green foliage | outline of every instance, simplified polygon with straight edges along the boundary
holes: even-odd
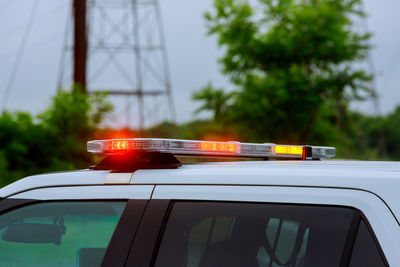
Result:
[[[179,130],[179,126],[173,123],[169,122],[164,122],[149,128],[149,129],[146,130],[145,136],[147,137],[160,138],[181,138],[181,131]]]
[[[197,120],[178,125],[171,123],[167,122],[156,125],[146,130],[144,136],[148,137],[159,138],[175,138],[179,139],[200,140],[219,140],[221,141],[238,140],[238,134],[235,128],[225,125],[215,121],[203,120]]]
[[[0,185],[4,185],[24,176],[49,171],[82,168],[90,165],[91,159],[86,151],[86,147],[85,142],[91,139],[106,113],[110,111],[112,107],[105,100],[104,96],[97,96],[89,97],[81,93],[77,89],[72,92],[59,91],[53,99],[51,106],[34,120],[30,114],[20,112],[12,114],[7,112],[3,112],[0,118]]]
[[[4,184],[4,180],[6,176],[12,179],[16,178],[25,171],[34,171],[36,167],[40,168],[48,163],[46,158],[42,157],[48,147],[44,146],[40,151],[37,150],[45,141],[46,136],[43,127],[34,124],[31,116],[26,113],[19,113],[11,114],[4,111],[0,118],[0,171],[2,178],[2,184]]]
[[[360,115],[357,124],[359,128],[364,134],[367,146],[376,148],[376,152],[379,158],[394,160],[400,160],[400,130],[398,126],[400,125],[400,106],[398,106],[393,112],[383,117],[375,117]]]
[[[92,137],[96,129],[102,121],[104,115],[113,109],[109,103],[105,102],[105,96],[100,95],[96,95],[89,97],[85,94],[80,93],[78,89],[72,93],[65,91],[59,91],[53,99],[52,105],[43,114],[39,115],[40,122],[51,136],[49,142],[53,141],[55,142],[52,146],[58,147],[57,154],[54,158],[54,166],[63,166],[71,168],[81,167],[86,167],[90,164],[91,158],[86,151],[85,143]]]
[[[210,83],[205,88],[193,94],[192,99],[196,101],[202,101],[203,105],[194,112],[198,113],[204,111],[213,111],[214,116],[214,120],[218,122],[223,122],[230,110],[229,109],[231,105],[231,101],[234,93],[225,93],[223,89],[214,89]]]
[[[395,111],[384,118],[383,122],[384,126],[383,134],[385,139],[385,148],[384,153],[392,159],[395,160],[400,160],[400,127],[399,129],[400,121],[400,105]],[[375,128],[373,132],[374,135],[378,135],[383,133],[379,133],[379,128],[377,129]]]
[[[348,102],[353,99],[360,99],[371,94],[369,86],[370,77],[364,70],[356,68],[354,63],[365,59],[369,47],[367,44],[370,34],[359,34],[352,29],[352,18],[364,15],[357,11],[361,0],[260,0],[253,2],[242,0],[214,0],[214,12],[205,14],[210,33],[218,36],[219,45],[225,49],[225,54],[220,60],[224,73],[230,77],[232,82],[237,88],[237,94],[227,94],[220,90],[213,89],[210,85],[194,95],[194,99],[204,102],[200,109],[213,111],[215,120],[223,117],[240,128],[244,135],[259,141],[269,141],[291,143],[311,143],[315,136],[322,136],[316,125],[327,124],[317,121],[328,114],[332,117],[344,118],[348,110]],[[326,122],[341,123],[339,119]]]

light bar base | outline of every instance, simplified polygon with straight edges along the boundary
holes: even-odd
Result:
[[[183,165],[175,156],[169,153],[149,152],[136,151],[129,153],[112,155],[108,155],[103,158],[100,162],[95,165],[90,167],[90,169],[95,170],[112,170],[112,172],[133,172],[140,169],[174,169],[178,168]]]

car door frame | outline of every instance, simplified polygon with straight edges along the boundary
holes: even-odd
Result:
[[[86,201],[90,202],[105,201],[126,201],[126,205],[122,214],[112,235],[104,256],[101,266],[124,266],[126,262],[132,244],[144,212],[149,202],[154,186],[150,185],[97,185],[95,186],[78,186],[50,187],[40,188],[27,191],[14,195],[12,197],[0,200],[0,215],[15,209],[34,204],[54,202],[75,201]]]
[[[396,252],[400,249],[400,228],[392,213],[383,201],[373,193],[361,190],[337,188],[303,187],[277,186],[215,185],[156,185],[148,206],[144,214],[128,258],[126,266],[140,267],[153,266],[165,226],[174,201],[208,201],[245,202],[295,204],[348,207],[358,210],[361,216],[367,223],[383,258],[389,266],[400,266],[400,258]]]

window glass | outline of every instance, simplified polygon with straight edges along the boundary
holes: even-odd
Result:
[[[386,266],[384,261],[375,242],[373,237],[368,229],[366,223],[362,220],[359,227],[357,234],[349,267],[382,267]]]
[[[301,267],[308,266],[339,266],[346,236],[354,210],[348,208],[270,204],[243,203],[203,202],[176,202],[173,207],[160,245],[155,265],[159,267],[170,266],[208,267],[221,266],[277,267],[282,266]]]
[[[50,202],[26,206],[0,215],[0,261],[3,266],[99,266],[114,230],[127,202]]]

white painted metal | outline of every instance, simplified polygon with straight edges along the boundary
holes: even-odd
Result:
[[[28,199],[51,200],[90,199],[150,199],[154,186],[148,185],[130,185],[120,186],[114,185],[110,186],[104,185],[102,186],[83,186],[63,187],[43,188],[35,189],[14,195],[10,198]]]
[[[293,161],[271,161],[269,162],[241,162],[219,163],[185,165],[181,168],[168,170],[138,170],[130,178],[132,184],[212,184],[227,185],[231,184],[240,185],[269,185],[300,186],[354,188],[372,192],[382,198],[400,221],[400,199],[397,194],[400,187],[400,163],[394,162],[333,161],[309,161],[305,162]],[[0,197],[4,198],[18,193],[36,188],[58,186],[89,185],[99,185],[107,183],[107,177],[109,177],[109,171],[86,171],[81,171],[62,173],[55,173],[28,177],[0,189]],[[113,181],[123,183],[127,182],[127,178],[130,174],[121,174],[113,177]]]
[[[99,185],[103,184],[109,171],[92,171],[84,170],[82,171],[66,172],[62,172],[39,175],[31,176],[27,177],[9,185],[0,189],[0,197],[3,198],[8,197],[17,193],[37,188],[55,186],[90,185]]]
[[[311,188],[291,187],[257,186],[231,186],[179,185],[156,185],[152,198],[157,199],[204,200],[257,202],[280,203],[331,205],[348,206],[353,207],[363,212],[371,225],[388,261],[391,266],[400,266],[400,228],[391,212],[383,202],[373,194],[364,191],[344,189]]]
[[[103,183],[108,184],[130,184],[132,173],[109,173],[106,178],[105,182]]]
[[[140,170],[135,172],[131,180],[132,184],[186,184],[229,185],[262,185],[319,187],[340,188],[359,189],[372,192],[384,200],[396,216],[400,222],[400,199],[399,195],[400,181],[400,163],[390,162],[339,161],[268,161],[266,162],[238,162],[185,165],[179,169],[165,170]]]

